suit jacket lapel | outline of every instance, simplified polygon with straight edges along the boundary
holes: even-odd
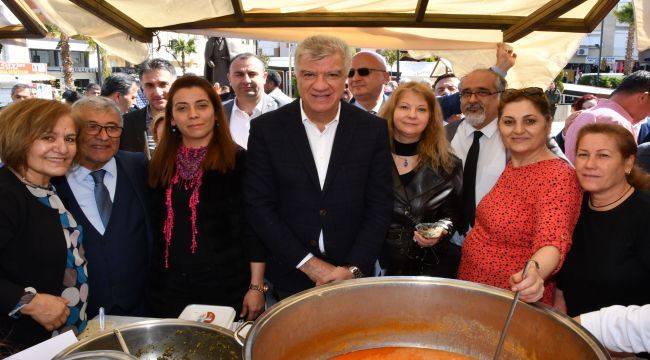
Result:
[[[300,110],[300,102],[298,101],[286,106],[288,112],[287,133],[290,140],[294,145],[300,158],[314,185],[320,189],[320,183],[316,166],[303,122]]]
[[[357,122],[351,116],[347,108],[347,107],[351,105],[342,103],[339,121],[337,128],[326,176],[323,188],[323,192],[326,192],[329,186],[335,177],[339,169],[351,142],[357,125]]]

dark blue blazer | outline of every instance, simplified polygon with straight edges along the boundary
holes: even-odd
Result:
[[[59,177],[52,180],[62,201],[78,222],[84,225],[84,242],[89,269],[89,316],[95,316],[99,306],[104,306],[108,315],[144,315],[144,291],[149,270],[152,247],[152,237],[150,213],[151,209],[150,191],[147,185],[147,162],[143,153],[120,151],[115,155],[118,177],[115,201],[108,226],[103,236],[96,232],[79,206],[65,177]],[[145,229],[138,228],[138,219],[144,219]],[[118,204],[119,189],[126,189],[120,199]],[[139,229],[140,235],[131,233],[132,229]]]
[[[640,126],[639,131],[637,142],[638,144],[642,144],[648,142],[650,142],[650,122],[646,122]]]
[[[342,101],[339,120],[323,190],[321,190],[317,171],[306,132],[302,121],[299,100],[263,115],[251,121],[244,189],[248,224],[267,248],[267,278],[282,292],[294,293],[315,286],[296,266],[310,253],[335,265],[356,265],[366,274],[372,274],[375,261],[378,257],[390,222],[393,203],[391,170],[392,165],[386,121]],[[324,236],[325,254],[320,253],[318,241],[321,228]]]

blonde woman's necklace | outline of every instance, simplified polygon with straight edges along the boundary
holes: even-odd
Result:
[[[418,150],[419,140],[413,143],[404,144],[394,139],[393,140],[394,155],[401,161],[401,165],[405,168],[407,168],[411,165],[411,161],[413,161],[412,157],[418,155]]]

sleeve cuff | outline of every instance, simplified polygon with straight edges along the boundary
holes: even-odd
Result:
[[[495,65],[494,65],[490,67],[490,70],[501,76],[505,78],[507,76],[507,72],[502,70],[502,69]]]
[[[296,269],[299,269],[301,267],[314,256],[312,253],[309,253],[301,262],[300,261],[296,267]]]

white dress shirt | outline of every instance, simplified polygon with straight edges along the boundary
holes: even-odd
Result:
[[[593,312],[580,315],[580,323],[599,340],[601,341],[606,348],[612,351],[633,353],[650,352],[650,305],[636,306],[631,306],[625,307],[616,305]]]
[[[480,130],[483,134],[479,140],[480,147],[477,165],[475,195],[476,193],[476,205],[492,188],[505,169],[506,165],[506,151],[498,131],[496,119]],[[459,125],[451,143],[452,148],[456,156],[462,160],[464,166],[468,152],[473,141],[473,134],[477,129],[472,126],[466,121],[462,121]],[[460,246],[464,240],[464,236],[456,232],[451,241]]]
[[[249,134],[251,120],[262,114],[262,110],[263,103],[262,99],[257,103],[251,115],[240,109],[237,105],[237,99],[235,98],[232,109],[229,126],[233,140],[240,146],[245,149],[247,149],[247,145]]]
[[[86,217],[97,231],[103,236],[105,228],[102,222],[94,195],[94,188],[95,184],[91,174],[91,170],[79,165],[75,165],[70,169],[66,175],[67,180],[75,198],[81,209]],[[109,192],[112,203],[115,197],[116,184],[117,180],[117,165],[114,157],[102,167],[106,172],[103,181]]]
[[[322,191],[327,172],[340,115],[340,103],[336,115],[333,120],[325,125],[325,129],[321,132],[317,125],[310,120],[304,111],[301,99],[300,104],[302,120],[309,142],[315,164],[317,169],[320,186]],[[325,255],[325,249],[322,228],[319,235],[319,249],[321,254]],[[309,253],[295,268],[300,267],[315,255]]]

